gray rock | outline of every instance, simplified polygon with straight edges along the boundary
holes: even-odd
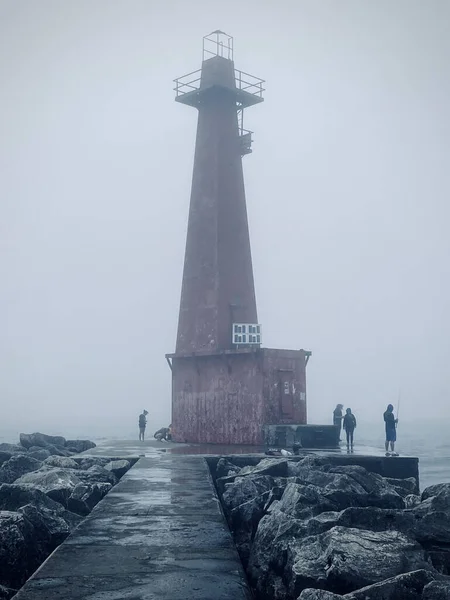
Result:
[[[344,597],[340,595],[324,590],[315,589],[311,588],[306,588],[308,589],[303,590],[297,600],[342,600]]]
[[[4,451],[0,451],[0,467],[12,457],[12,453]]]
[[[57,447],[64,447],[66,442],[65,438],[61,436],[52,436],[36,432],[37,433],[28,434],[20,433],[20,444],[27,449],[34,446],[42,447],[46,448],[48,444]]]
[[[215,473],[216,479],[222,478],[223,477],[227,477],[231,475],[237,475],[242,469],[223,457],[219,459],[217,464]]]
[[[69,498],[75,486],[81,482],[79,478],[69,470],[54,468],[52,469],[44,471],[37,471],[32,473],[28,473],[19,478],[15,483],[22,484],[30,484],[43,492],[52,499],[67,507]]]
[[[432,570],[425,559],[423,550],[418,543],[395,531],[375,532],[338,526],[325,533],[299,541],[295,540],[289,545],[286,569],[289,592],[294,596],[305,588],[315,585],[333,592],[344,594],[411,570],[421,569]]]
[[[0,451],[3,452],[7,452],[11,454],[23,454],[24,450],[22,446],[16,444],[4,443],[0,443]]]
[[[6,511],[0,511],[0,554],[1,576],[2,584],[8,587],[15,588],[19,588],[37,567],[43,559],[36,542],[34,529],[30,522],[22,515],[16,512]]]
[[[226,484],[226,488],[222,495],[222,499],[226,512],[230,513],[234,509],[243,504],[259,496],[264,493],[269,491],[274,484],[273,478],[264,475],[252,476],[239,477],[232,483]]]
[[[263,475],[275,477],[288,477],[288,459],[275,457],[273,458],[267,458],[263,459],[255,466],[248,466],[240,470],[239,474],[240,476],[252,474],[253,476],[258,475]]]
[[[131,466],[130,462],[124,459],[122,460],[115,460],[108,463],[104,466],[105,469],[111,472],[119,479],[128,471]]]
[[[111,461],[111,458],[97,457],[93,457],[79,458],[77,457],[72,460],[75,460],[82,470],[87,470],[93,466],[98,466],[103,467]]]
[[[436,491],[435,495],[428,496],[417,506],[411,511],[415,519],[415,526],[414,530],[415,536],[422,544],[450,544],[450,486],[443,485]]]
[[[417,507],[421,502],[421,500],[420,496],[414,494],[410,494],[404,497],[405,504],[405,508],[410,509]]]
[[[30,457],[26,454],[13,454],[11,458],[0,467],[0,483],[12,483],[23,475],[30,472],[38,470],[42,465],[42,463],[34,458]]]
[[[424,489],[421,496],[421,500],[423,501],[433,496],[435,496],[441,493],[445,494],[447,497],[450,496],[450,483],[443,483],[439,484],[435,484]]]
[[[411,494],[418,495],[419,491],[418,484],[415,478],[412,477],[403,479],[389,478],[387,477],[383,480],[386,482],[396,490],[398,494],[405,498]]]
[[[89,514],[98,502],[109,492],[112,487],[110,483],[99,483],[91,484],[79,483],[73,490],[68,502],[68,509],[73,512],[83,516]]]
[[[28,456],[40,461],[43,461],[52,455],[50,453],[47,449],[41,448],[42,449],[32,451],[28,451],[27,456]]]
[[[415,570],[386,580],[345,595],[345,600],[421,600],[424,587],[429,583],[434,580],[433,574],[425,570]]]
[[[116,485],[118,481],[115,475],[110,471],[98,465],[95,465],[86,470],[81,469],[75,472],[80,481],[84,483],[108,483],[112,485],[112,486]]]
[[[65,444],[66,447],[69,451],[77,453],[81,453],[96,447],[95,443],[89,440],[67,440]]]
[[[449,600],[450,596],[450,583],[445,581],[434,581],[427,584],[424,588],[422,596],[422,600]]]
[[[69,511],[64,509],[62,505],[48,497],[44,492],[27,484],[6,484],[0,485],[0,510],[17,511],[28,504],[36,507],[44,518],[48,519],[48,526],[51,531],[53,527],[52,520],[54,516],[60,517],[64,520],[71,530],[77,526],[82,520],[79,516]]]
[[[78,469],[79,467],[78,463],[72,459],[68,457],[54,456],[49,456],[44,462],[44,466],[56,467],[60,468],[69,469]]]

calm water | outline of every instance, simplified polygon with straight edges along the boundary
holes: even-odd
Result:
[[[398,440],[396,449],[400,454],[419,457],[421,489],[436,483],[450,482],[450,422],[446,421],[439,422],[413,423],[400,423],[398,430]],[[69,428],[56,431],[47,430],[46,433],[56,435],[63,435],[67,438],[79,438],[90,439],[98,443],[107,439],[121,439],[128,440],[137,438],[137,432],[120,429],[109,429],[104,431],[88,427],[83,430]],[[360,423],[355,433],[355,448],[357,452],[364,452],[364,447],[384,449],[384,433],[383,426],[379,424]],[[10,430],[0,430],[0,442],[18,443],[19,431]]]

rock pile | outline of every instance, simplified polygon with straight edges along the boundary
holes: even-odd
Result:
[[[31,434],[20,434],[20,445],[0,443],[0,600],[8,600],[46,558],[70,533],[118,481],[131,466],[131,461],[98,457],[71,457],[76,454],[95,447],[93,442],[86,440],[66,440],[62,437],[35,433]]]
[[[255,466],[239,467],[230,460],[221,458],[217,464],[214,475],[217,489],[245,569],[257,600],[414,600],[450,600],[450,484],[431,486],[420,495],[415,478],[401,480],[385,478],[357,466],[334,466],[325,458],[307,456],[298,461],[284,458],[265,458]]]

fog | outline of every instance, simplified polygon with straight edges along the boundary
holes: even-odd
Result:
[[[0,184],[1,222],[0,377],[1,429],[96,432],[102,435],[134,431],[140,410],[148,409],[150,429],[170,423],[170,372],[164,357],[175,345],[196,126],[196,110],[175,103],[172,79],[201,67],[202,36],[218,28],[234,36],[236,67],[267,80],[266,102],[247,111],[246,126],[255,132],[252,156],[243,157],[258,309],[266,347],[305,348],[314,352],[307,368],[309,422],[328,421],[337,401],[351,407],[361,420],[378,422],[387,402],[396,403],[400,389],[402,419],[450,418],[450,239],[449,235],[450,159],[450,3],[446,0],[280,0],[276,2],[191,0],[75,0],[0,0]]]

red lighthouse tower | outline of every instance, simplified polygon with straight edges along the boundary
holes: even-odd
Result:
[[[172,372],[172,416],[173,436],[176,441],[239,444],[259,444],[263,442],[265,426],[280,424],[304,424],[306,420],[306,397],[305,368],[309,354],[301,350],[274,350],[262,348],[262,327],[258,324],[243,174],[242,157],[252,152],[252,132],[243,129],[244,110],[263,101],[264,81],[234,68],[233,56],[233,39],[222,32],[216,31],[203,39],[203,60],[201,69],[175,80],[176,101],[198,110],[198,122],[176,349],[175,353],[167,356]]]

